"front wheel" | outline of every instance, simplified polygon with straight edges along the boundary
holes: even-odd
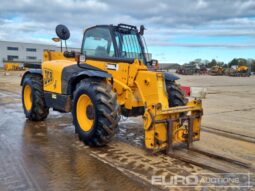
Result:
[[[185,96],[184,92],[181,89],[179,85],[172,81],[166,81],[166,85],[168,96],[169,107],[184,106],[187,104],[188,100]]]
[[[73,112],[73,120],[75,127],[80,139],[87,145],[94,147],[103,146],[110,142],[116,131],[118,123],[117,116],[118,110],[118,106],[116,98],[116,94],[112,91],[111,87],[106,81],[97,79],[85,79],[76,85],[76,89],[74,93]]]

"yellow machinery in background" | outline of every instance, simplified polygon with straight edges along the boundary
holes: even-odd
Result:
[[[246,66],[238,66],[237,68],[237,72],[247,72],[248,71],[248,67]]]
[[[7,71],[14,71],[23,70],[23,68],[20,63],[12,62],[4,62],[4,69]]]
[[[238,77],[249,77],[251,74],[249,70],[249,67],[247,66],[238,66],[235,68],[231,68],[228,73],[229,76]]]
[[[87,29],[84,33],[81,52],[56,52],[44,51],[44,61],[41,69],[27,71],[23,76],[21,83],[23,87],[22,92],[22,97],[24,112],[28,119],[36,121],[44,120],[47,116],[49,112],[49,108],[62,112],[72,112],[75,130],[81,140],[87,145],[94,147],[106,145],[112,138],[116,132],[118,124],[119,115],[130,116],[143,116],[146,148],[154,151],[165,150],[170,153],[174,145],[181,143],[187,143],[188,147],[192,142],[200,139],[201,118],[203,113],[201,100],[197,99],[188,101],[180,87],[176,82],[179,78],[170,73],[157,71],[158,62],[155,60],[147,60],[145,51],[146,49],[143,37],[144,27],[140,26],[140,31],[134,26],[124,24],[120,24],[116,26],[110,25],[98,25]],[[56,29],[57,34],[61,41],[69,38],[70,34],[68,29],[62,25],[58,25]]]
[[[225,69],[223,67],[216,65],[217,66],[213,66],[209,71],[208,74],[213,76],[224,75]]]

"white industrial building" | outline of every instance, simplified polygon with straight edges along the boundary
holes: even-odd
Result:
[[[0,67],[4,67],[4,63],[11,62],[15,62],[23,64],[28,63],[41,63],[43,56],[43,51],[45,50],[60,51],[60,47],[52,45],[40,44],[32,43],[16,42],[4,41],[0,41]],[[81,49],[72,48],[68,48],[68,50],[73,50],[78,51]]]

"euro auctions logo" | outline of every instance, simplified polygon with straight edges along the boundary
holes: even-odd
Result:
[[[199,181],[199,177],[194,175],[187,176],[183,176],[175,175],[177,176],[172,176],[168,178],[164,176],[152,176],[152,180],[151,180],[153,185],[167,185],[174,186],[183,185],[194,186],[198,185]]]
[[[198,173],[194,174],[193,174],[186,176],[177,175],[169,177],[163,176],[152,176],[151,181],[152,185],[159,185],[169,187],[215,187],[236,188],[250,188],[254,186],[255,186],[255,185],[251,185],[250,177],[250,173]]]

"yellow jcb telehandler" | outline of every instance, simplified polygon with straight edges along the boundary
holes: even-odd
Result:
[[[44,54],[44,60],[40,69],[29,70],[24,74],[21,83],[22,87],[22,97],[24,112],[27,118],[34,121],[40,121],[45,119],[49,112],[49,108],[62,112],[72,112],[75,130],[81,140],[87,145],[94,147],[103,146],[110,142],[115,133],[118,126],[119,115],[130,116],[143,116],[146,148],[154,151],[165,150],[170,153],[174,144],[186,142],[189,146],[193,141],[199,140],[200,136],[201,117],[203,113],[201,100],[197,99],[189,101],[176,83],[178,77],[170,73],[155,71],[158,64],[156,60],[148,60],[146,53],[146,49],[143,37],[144,29],[142,25],[138,31],[137,27],[125,24],[120,24],[116,26],[112,25],[98,25],[85,30],[80,52],[67,51],[63,52],[54,52],[46,51]],[[69,30],[63,25],[56,26],[56,33],[60,39],[66,41],[70,36]]]

